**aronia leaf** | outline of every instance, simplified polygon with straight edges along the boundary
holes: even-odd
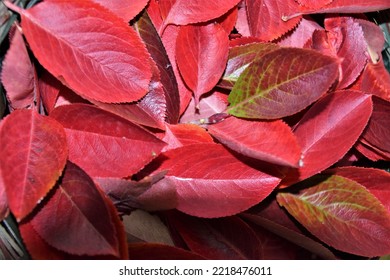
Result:
[[[91,0],[94,2],[98,3],[103,6],[107,8],[127,22],[131,20],[145,8],[149,0],[107,0]]]
[[[288,212],[313,234],[327,244],[339,250],[353,254],[369,257],[380,256],[390,253],[390,215],[381,203],[366,189],[361,185],[351,180],[335,175],[329,177],[323,176],[317,177],[320,181],[305,189],[301,190],[298,194],[280,193],[276,196],[280,205],[286,208]]]

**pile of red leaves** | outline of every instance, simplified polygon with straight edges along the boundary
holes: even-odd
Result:
[[[220,0],[216,1],[186,0],[46,0],[26,10],[5,1],[6,6],[20,15],[21,20],[13,26],[9,34],[10,45],[3,62],[1,78],[6,94],[9,114],[0,122],[0,221],[10,213],[15,217],[24,243],[31,257],[38,259],[86,258],[143,259],[270,259],[379,257],[390,253],[390,174],[383,170],[356,166],[356,161],[388,161],[390,157],[390,76],[384,67],[381,55],[384,39],[381,29],[363,14],[390,8],[389,0]]]

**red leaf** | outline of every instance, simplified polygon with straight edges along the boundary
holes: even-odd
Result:
[[[42,116],[31,110],[17,110],[3,120],[0,131],[0,156],[1,160],[0,164],[2,172],[10,209],[17,219],[20,220],[30,213],[55,184],[61,174],[66,162],[68,154],[66,136],[63,127],[56,121],[49,117]]]
[[[14,109],[21,109],[31,107],[34,101],[34,68],[30,60],[29,55],[22,36],[21,30],[15,27],[11,40],[9,50],[8,50],[3,63],[3,67],[1,73],[1,80],[6,92],[10,105]]]
[[[360,184],[366,188],[386,207],[390,214],[390,190],[389,186],[390,178],[390,173],[383,170],[375,169],[371,168],[353,167],[342,167],[340,168],[332,169],[327,172],[328,173],[336,175],[341,176],[354,181]]]
[[[130,259],[135,260],[203,260],[205,258],[193,252],[189,251],[176,247],[163,244],[153,243],[134,243],[128,245]]]
[[[244,120],[231,117],[219,123],[208,126],[208,131],[223,144],[241,154],[261,160],[276,164],[297,167],[300,156],[300,148],[294,135],[289,126],[279,120],[271,122],[257,122]]]
[[[306,7],[307,8],[322,8],[328,5],[334,1],[335,0],[294,0],[297,2],[301,5]]]
[[[387,153],[371,145],[362,139],[360,138],[358,142],[354,146],[357,150],[360,153],[364,156],[372,161],[385,160],[389,161],[390,159],[390,153]]]
[[[72,163],[68,162],[65,172],[59,187],[55,191],[48,200],[32,219],[31,224],[41,238],[52,247],[70,254],[81,255],[108,255],[119,256],[119,245],[114,224],[111,218],[110,212],[104,199],[89,176],[82,170]]]
[[[112,11],[115,14],[127,22],[131,20],[145,8],[149,0],[98,0],[93,0],[93,2],[96,2]]]
[[[376,64],[369,62],[363,72],[358,81],[358,84],[355,88],[362,91],[370,93],[386,100],[390,101],[390,75],[384,65],[383,60]]]
[[[390,253],[390,215],[380,202],[360,184],[345,178],[334,175],[329,177],[319,177],[322,181],[306,189],[302,190],[299,194],[279,193],[277,198],[280,205],[287,209],[290,214],[295,218],[313,234],[327,244],[338,250],[358,255],[370,257],[385,255]]]
[[[38,82],[40,94],[44,108],[50,115],[51,112],[55,107],[56,102],[59,95],[59,93],[63,86],[59,81],[48,72],[47,71],[43,71],[43,73],[39,79]]]
[[[177,38],[176,47],[176,59],[181,74],[186,84],[193,92],[197,104],[201,95],[212,90],[221,77],[226,66],[228,55],[228,46],[229,44],[228,35],[222,27],[218,24],[211,23],[203,26],[194,26],[190,25],[181,27]]]
[[[66,0],[53,0],[40,3],[28,10],[21,10],[23,31],[32,50],[40,63],[56,77],[62,80],[76,92],[86,98],[104,102],[131,102],[139,99],[146,94],[152,74],[149,63],[144,63],[149,60],[149,56],[144,45],[136,33],[124,21],[102,7],[90,1]]]
[[[336,60],[332,58],[311,50],[292,48],[281,48],[263,56],[261,60],[254,62],[247,67],[240,76],[233,88],[229,96],[230,105],[227,112],[238,117],[248,118],[275,119],[291,115],[296,113],[304,109],[315,101],[328,90],[336,78],[338,65]]]
[[[179,124],[177,125],[167,125],[165,135],[163,139],[168,145],[164,147],[163,152],[180,147],[192,144],[201,143],[213,142],[212,137],[202,128],[196,125],[192,124]]]
[[[3,177],[1,169],[0,170],[0,221],[2,221],[7,216],[9,212],[8,203],[7,199],[5,186],[3,181]]]
[[[265,41],[271,41],[278,38],[292,29],[300,22],[300,16],[288,21],[284,21],[282,18],[291,11],[294,11],[298,5],[295,1],[273,0],[246,0],[246,8],[251,36],[257,37]]]
[[[214,143],[204,143],[189,145],[169,151],[163,154],[169,160],[164,160],[158,170],[168,170],[167,176],[156,184],[156,187],[162,184],[175,186],[178,199],[178,204],[177,209],[191,215],[202,217],[218,217],[232,215],[241,212],[258,203],[268,196],[280,181],[277,177],[264,173],[256,168],[264,167],[259,163],[253,163],[241,161],[222,146]]]
[[[382,56],[381,53],[384,46],[385,41],[383,32],[381,28],[376,24],[367,20],[359,19],[355,19],[355,23],[356,21],[361,27],[362,28],[367,46],[367,50],[370,56],[371,60],[371,62],[375,64],[379,62],[380,61]]]
[[[238,9],[236,7],[234,8],[233,8],[225,14],[216,20],[226,32],[228,34],[230,34],[233,30],[235,26],[235,24],[237,20],[238,13]]]
[[[65,128],[68,144],[69,142],[69,160],[77,164],[87,172],[90,176],[111,177],[126,177],[137,172],[159,154],[164,145],[164,143],[150,133],[138,126],[118,116],[90,105],[80,104],[76,104],[58,107],[52,112],[51,116],[60,122]]]
[[[262,259],[261,253],[262,245],[255,233],[248,225],[239,218],[234,216],[225,218],[215,219],[201,219],[184,215],[176,212],[168,215],[168,223],[175,228],[183,239],[190,250],[208,259],[233,259],[237,260],[248,259]]]
[[[303,166],[300,167],[298,176],[292,181],[296,182],[307,178],[324,170],[342,158],[358,139],[366,125],[371,115],[372,109],[372,102],[370,96],[357,91],[339,91],[328,95],[323,98],[311,107],[295,128],[294,132],[302,149]],[[330,147],[329,143],[338,143]]]
[[[166,17],[164,21],[164,27],[170,24],[181,25],[185,25],[189,24],[202,22],[206,22],[219,17],[226,13],[238,4],[240,0],[218,0],[210,1],[188,0],[176,0]],[[160,2],[166,2],[165,0]],[[172,3],[171,0],[168,1]]]

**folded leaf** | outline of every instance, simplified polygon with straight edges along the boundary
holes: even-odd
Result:
[[[232,215],[241,212],[258,203],[268,196],[280,181],[278,177],[277,171],[273,170],[260,171],[260,168],[273,168],[268,166],[264,166],[259,162],[251,162],[247,159],[240,160],[237,156],[232,154],[222,146],[214,143],[203,143],[189,145],[165,152],[163,155],[168,160],[163,161],[159,167],[159,170],[167,170],[168,172],[164,179],[155,184],[156,187],[163,185],[174,186],[176,189],[178,202],[177,209],[191,215],[211,218]],[[274,175],[268,175],[273,173],[277,173]]]
[[[77,164],[87,172],[90,176],[111,177],[127,177],[137,172],[159,154],[165,144],[151,133],[133,123],[113,114],[90,105],[78,104],[57,107],[52,113],[51,116],[61,123],[65,128],[68,144],[69,142],[69,160]]]
[[[254,62],[243,71],[233,88],[229,96],[230,105],[227,112],[238,117],[248,118],[269,119],[276,119],[294,114],[304,109],[315,101],[330,88],[337,76],[338,62],[332,58],[311,50],[292,48],[282,48],[263,56],[261,60]]]
[[[222,143],[233,150],[246,156],[269,162],[275,164],[297,167],[300,157],[300,148],[294,135],[289,126],[279,120],[270,122],[249,121],[231,117],[219,123],[208,126],[208,131]]]
[[[327,244],[338,250],[358,255],[370,257],[385,255],[390,253],[390,214],[376,198],[361,185],[353,181],[339,176],[334,175],[329,177],[323,176],[316,178],[322,181],[313,184],[311,187],[302,190],[297,194],[283,193],[279,193],[277,197],[279,204],[287,209],[287,211],[314,235]]]
[[[66,135],[63,127],[56,121],[50,117],[42,116],[32,110],[16,110],[2,121],[0,131],[0,156],[1,160],[0,165],[9,205],[11,211],[19,221],[29,214],[50,190],[55,184],[57,180],[60,176],[65,165],[68,154],[68,146],[66,140]]]
[[[149,56],[144,45],[136,33],[121,19],[101,6],[90,1],[66,0],[53,0],[40,3],[30,9],[21,11],[23,32],[34,54],[39,61],[49,72],[69,86],[76,92],[85,98],[109,103],[130,102],[138,100],[146,94],[152,74],[150,65],[144,62],[149,61]]]

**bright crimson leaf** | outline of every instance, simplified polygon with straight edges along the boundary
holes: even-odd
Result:
[[[177,209],[188,214],[201,217],[218,217],[232,215],[241,212],[258,203],[268,196],[280,181],[279,178],[269,174],[273,171],[269,170],[263,172],[256,168],[265,167],[258,162],[251,162],[248,160],[241,161],[222,146],[214,143],[203,143],[184,146],[167,152],[163,154],[164,158],[168,158],[159,166],[159,170],[168,170],[167,176],[155,185],[170,185],[175,187],[177,192],[178,202]]]
[[[299,170],[299,176],[292,181],[302,180],[322,171],[341,159],[348,151],[358,139],[367,124],[372,112],[372,103],[370,95],[365,94],[357,91],[339,91],[326,96],[316,103],[310,109],[296,126],[294,132],[302,149],[302,157],[303,163]],[[329,145],[329,143],[337,143],[337,145]]]
[[[219,123],[208,126],[208,131],[223,144],[235,151],[250,157],[276,164],[297,167],[301,155],[299,146],[296,139],[289,126],[280,120],[269,122],[251,121],[239,119],[234,117],[231,117]]]
[[[95,107],[91,105],[78,104],[57,107],[52,113],[51,116],[61,123],[65,128],[68,144],[69,142],[69,160],[75,163],[85,170],[90,176],[111,177],[126,177],[137,172],[159,154],[165,144],[151,133],[129,121],[111,113]]]
[[[32,219],[31,224],[38,234],[52,247],[70,254],[81,255],[108,255],[119,256],[119,246],[114,224],[111,218],[110,212],[104,198],[98,190],[90,177],[82,170],[72,163],[68,162],[61,182],[59,186]]]
[[[282,48],[263,56],[261,60],[254,62],[247,67],[240,76],[233,88],[229,96],[230,105],[227,112],[238,117],[248,118],[269,119],[275,119],[291,115],[302,110],[315,101],[328,90],[336,78],[338,66],[337,61],[331,57],[325,56],[315,51],[295,48]]]
[[[262,259],[261,253],[262,245],[255,233],[246,223],[239,218],[235,216],[217,219],[201,219],[185,215],[181,213],[174,212],[168,215],[168,224],[175,228],[188,246],[190,250],[208,259],[233,259],[237,260],[248,259]]]
[[[152,74],[149,63],[144,62],[149,60],[149,56],[144,45],[135,31],[128,26],[125,22],[98,4],[88,1],[70,0],[53,0],[43,2],[27,10],[21,10],[23,32],[34,54],[42,65],[54,75],[68,85],[76,92],[86,98],[108,103],[123,102],[131,102],[139,99],[147,93]]]
[[[205,258],[193,252],[176,247],[158,243],[133,243],[128,245],[130,259],[137,260],[203,260]]]
[[[318,178],[322,181],[306,189],[301,190],[299,194],[279,193],[277,197],[279,204],[287,209],[287,211],[313,234],[327,244],[338,250],[358,255],[370,257],[378,256],[389,254],[390,250],[390,215],[381,203],[369,192],[364,187],[357,183],[348,179],[334,175],[329,177],[324,176]]]
[[[219,24],[213,23],[201,26],[181,26],[176,43],[176,58],[178,67],[183,78],[186,84],[193,92],[195,97],[196,103],[198,103],[201,95],[210,91],[217,84],[225,69],[228,57],[228,48],[229,44],[228,35],[224,29]]]
[[[127,22],[131,20],[145,8],[149,0],[107,0],[91,0],[94,2],[98,3],[103,6],[107,8],[117,15],[118,16]]]
[[[246,0],[246,8],[248,19],[249,28],[251,35],[265,41],[271,41],[278,38],[292,29],[299,23],[301,17],[296,17],[288,21],[283,20],[284,16],[295,10],[298,5],[295,1],[273,0]]]
[[[33,104],[35,91],[34,82],[34,68],[30,60],[29,55],[20,30],[15,26],[12,38],[10,43],[10,47],[5,57],[1,73],[1,80],[6,90],[7,98],[9,100],[10,106],[14,109],[19,109],[31,107]]]
[[[61,174],[66,162],[68,154],[68,147],[64,128],[56,121],[50,117],[42,116],[32,110],[16,110],[3,120],[0,131],[0,158],[2,159],[0,165],[2,172],[10,209],[17,219],[20,220],[30,213],[55,184]]]

